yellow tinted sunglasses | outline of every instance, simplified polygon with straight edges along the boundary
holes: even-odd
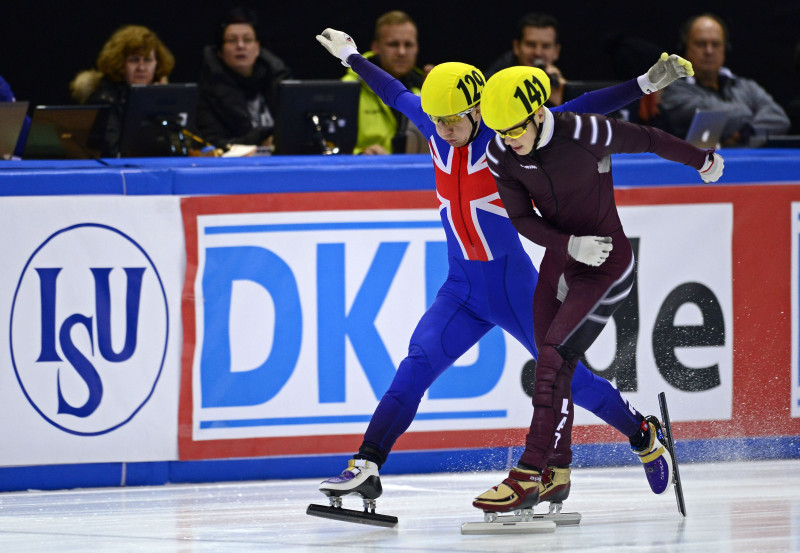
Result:
[[[501,138],[506,138],[517,139],[524,135],[527,131],[529,123],[533,121],[533,114],[521,124],[503,131],[497,131]]]
[[[468,109],[457,114],[445,116],[436,116],[427,114],[430,120],[434,123],[441,123],[447,126],[453,125],[459,122],[466,115],[470,113],[474,110],[476,106],[473,106]]]

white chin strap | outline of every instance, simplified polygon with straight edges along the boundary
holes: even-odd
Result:
[[[543,107],[544,111],[544,119],[541,125],[537,126],[537,136],[534,148],[538,149],[548,144],[552,138],[554,123],[554,118],[552,112],[547,107]]]

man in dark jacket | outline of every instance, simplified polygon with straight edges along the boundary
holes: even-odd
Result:
[[[221,24],[217,44],[205,47],[200,84],[197,116],[198,130],[201,137],[218,147],[225,147],[230,144],[241,144],[261,146],[270,144],[275,124],[276,97],[277,83],[290,77],[290,71],[281,59],[261,46],[258,37],[258,27],[256,15],[250,11],[237,8],[231,11]]]
[[[512,42],[512,48],[495,60],[489,67],[485,74],[487,79],[500,70],[515,66],[529,66],[538,67],[546,72],[551,80],[551,93],[547,106],[554,107],[562,104],[565,80],[559,68],[555,65],[558,61],[561,51],[561,45],[559,35],[559,23],[552,15],[541,13],[528,13],[518,21],[515,36]]]

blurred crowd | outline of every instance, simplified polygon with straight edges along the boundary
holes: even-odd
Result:
[[[800,134],[800,96],[782,107],[765,88],[745,75],[734,74],[725,64],[731,49],[730,31],[724,20],[711,12],[690,16],[676,32],[679,40],[676,53],[692,63],[695,74],[645,98],[630,109],[620,111],[617,116],[656,127],[683,138],[697,110],[724,111],[728,117],[720,141],[721,147],[763,145],[764,137]],[[272,152],[278,106],[277,95],[279,83],[292,78],[292,70],[275,54],[261,45],[264,37],[257,13],[247,8],[234,8],[218,23],[216,41],[203,49],[201,71],[197,79],[197,107],[189,134],[200,145],[224,152],[236,145],[249,145]],[[71,95],[77,105],[108,105],[97,146],[102,156],[119,157],[123,121],[129,92],[133,85],[155,85],[168,83],[176,61],[167,44],[148,27],[129,24],[113,32],[97,56],[95,66],[78,72],[70,84]],[[556,106],[570,99],[580,84],[591,87],[577,76],[564,75],[558,65],[562,50],[559,21],[546,13],[530,13],[520,19],[507,50],[484,70],[487,78],[501,69],[517,65],[536,66],[544,70],[552,81],[549,105]],[[366,57],[400,81],[407,88],[418,93],[432,66],[418,67],[418,24],[406,13],[395,10],[378,17]],[[358,111],[358,128],[354,154],[420,153],[428,150],[426,141],[404,115],[386,106],[365,84],[361,83]],[[658,46],[641,39],[620,37],[607,43],[606,51],[611,55],[617,81],[645,70],[661,52]],[[0,101],[14,101],[11,86],[0,78]],[[361,82],[359,76],[351,70],[344,70],[341,80]],[[26,128],[22,129],[16,153],[22,155]],[[800,72],[800,42],[795,53],[795,64]]]

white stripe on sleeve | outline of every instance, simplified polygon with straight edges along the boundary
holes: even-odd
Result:
[[[582,125],[582,120],[580,116],[576,115],[575,119],[576,125],[573,137],[574,140],[578,140],[579,138]]]

